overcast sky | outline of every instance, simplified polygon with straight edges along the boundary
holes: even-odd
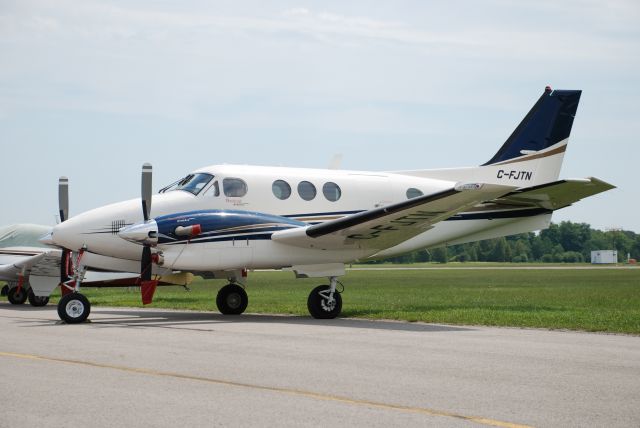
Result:
[[[583,89],[561,177],[594,176],[617,185],[616,189],[555,213],[553,219],[587,222],[598,228],[621,227],[640,232],[639,197],[640,3],[636,1],[385,1],[120,1],[0,1],[0,147],[2,194],[0,225],[25,222],[52,224],[57,210],[57,177],[68,174],[71,182],[71,214],[139,195],[140,165],[146,161],[153,162],[155,190],[199,167],[220,162],[326,168],[334,154],[342,153],[344,169],[383,170],[474,166],[488,161],[549,84],[556,89]]]

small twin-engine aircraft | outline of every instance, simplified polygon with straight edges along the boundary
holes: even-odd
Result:
[[[345,274],[345,263],[397,255],[419,249],[456,244],[548,228],[553,211],[614,187],[595,178],[557,180],[581,94],[578,90],[553,90],[548,88],[490,161],[478,167],[446,169],[379,172],[223,165],[210,166],[194,171],[152,196],[152,166],[142,165],[142,198],[104,206],[73,217],[55,226],[49,239],[54,244],[74,253],[73,276],[62,283],[70,292],[59,301],[58,314],[67,323],[82,322],[90,313],[90,303],[79,291],[87,268],[138,270],[144,303],[150,303],[160,274],[169,271],[189,272],[230,281],[217,294],[217,307],[224,314],[240,314],[247,308],[248,298],[244,289],[246,272],[252,269],[290,269],[299,277],[327,277],[329,283],[312,289],[307,302],[309,313],[316,318],[334,318],[340,314],[342,305],[341,289],[336,287],[339,277]]]

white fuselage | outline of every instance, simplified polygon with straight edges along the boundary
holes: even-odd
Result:
[[[185,190],[175,190],[153,195],[151,218],[174,213],[213,209],[252,211],[282,216],[308,223],[319,223],[339,218],[343,216],[407,200],[409,192],[415,195],[416,189],[423,194],[430,194],[450,188],[455,185],[454,181],[392,173],[271,167],[216,165],[193,172],[210,174],[213,178],[195,195]],[[169,246],[158,245],[164,256],[164,267],[179,270],[198,270],[209,271],[242,268],[277,268],[306,264],[345,263],[374,256],[387,257],[419,249],[450,243],[458,243],[544,228],[550,220],[550,213],[531,217],[504,218],[489,220],[472,216],[438,223],[435,227],[396,246],[380,252],[350,249],[331,251],[297,248],[266,239],[259,240],[245,239],[242,233],[235,234],[230,240]],[[76,216],[55,227],[52,237],[57,244],[76,251],[86,245],[88,252],[131,260],[140,260],[141,246],[121,239],[117,233],[123,226],[142,222],[141,199],[134,199],[95,209]],[[225,194],[225,179],[241,179],[246,185],[246,194],[237,197]],[[277,179],[286,182],[291,188],[290,196],[285,199],[276,198],[273,187]],[[311,183],[316,191],[315,196],[301,188],[305,201],[297,188],[302,181]],[[326,183],[335,183],[340,189],[338,199],[334,185],[328,185],[328,197],[322,192]]]

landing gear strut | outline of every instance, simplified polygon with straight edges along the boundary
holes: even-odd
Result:
[[[342,307],[342,300],[340,292],[336,292],[337,277],[330,277],[330,285],[322,285],[313,289],[309,295],[307,305],[309,312],[313,318],[320,319],[331,319],[335,318],[340,314]]]
[[[231,282],[220,289],[217,295],[216,302],[218,309],[222,314],[229,315],[237,315],[241,314],[246,310],[248,303],[248,296],[244,289],[240,286]]]

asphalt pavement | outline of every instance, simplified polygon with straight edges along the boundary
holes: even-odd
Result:
[[[529,329],[475,327],[348,319],[316,320],[305,317],[256,315],[224,316],[213,313],[139,309],[93,308],[89,322],[73,326],[60,323],[53,304],[43,308],[17,307],[1,302],[0,311],[0,427],[128,427],[273,426],[281,427],[320,426],[404,427],[421,426],[558,426],[640,426],[640,337]]]

